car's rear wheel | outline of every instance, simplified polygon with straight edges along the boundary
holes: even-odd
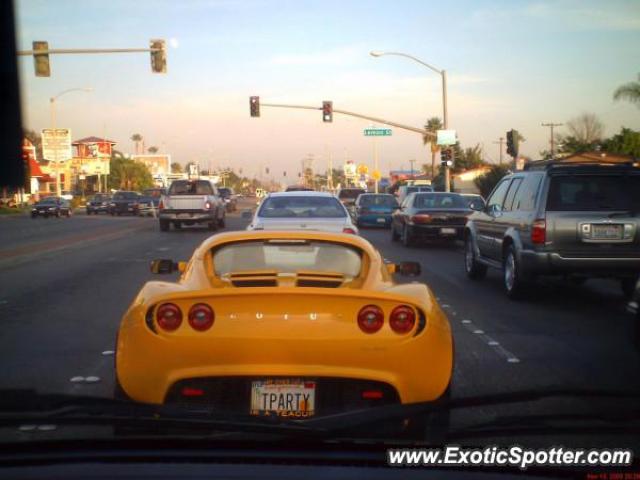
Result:
[[[414,241],[413,237],[409,231],[409,227],[405,224],[403,228],[402,238],[402,242],[405,247],[409,247],[413,245]]]
[[[434,402],[434,411],[416,416],[408,420],[408,424],[405,429],[405,434],[409,439],[424,442],[430,445],[441,446],[446,443],[450,422],[450,410],[448,407],[451,395],[451,387],[449,386],[442,396]]]
[[[209,230],[212,231],[216,231],[218,228],[218,224],[217,220],[216,220],[209,222],[207,225]]]
[[[517,258],[515,247],[513,245],[509,245],[505,253],[503,263],[503,274],[504,286],[507,296],[512,299],[519,299],[524,297],[526,286],[526,282],[519,262]]]
[[[166,220],[159,220],[159,224],[160,230],[164,232],[169,231],[170,227],[170,222]]]
[[[400,239],[400,235],[397,232],[392,222],[390,227],[391,231],[391,240],[393,241],[397,241]]]
[[[224,214],[221,219],[218,221],[218,225],[220,228],[224,228],[226,225],[226,217]]]
[[[622,292],[626,299],[631,298],[635,290],[636,283],[636,279],[634,278],[623,278],[625,279],[621,279],[621,286]]]
[[[486,275],[487,271],[487,266],[478,262],[476,255],[475,248],[472,238],[470,237],[465,239],[465,270],[468,278],[475,280],[483,279]]]
[[[174,229],[179,230],[182,228],[182,224],[179,222],[174,222],[173,225]]]

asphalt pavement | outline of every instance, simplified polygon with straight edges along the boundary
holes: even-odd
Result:
[[[160,232],[154,218],[91,216],[78,213],[71,218],[31,219],[27,217],[0,219],[0,359],[0,388],[35,388],[43,392],[60,392],[84,395],[112,396],[114,379],[113,354],[116,332],[122,315],[144,282],[152,279],[148,262],[155,258],[188,259],[196,246],[212,234],[205,227],[183,227],[181,231]],[[462,247],[433,244],[407,248],[391,240],[389,229],[364,229],[360,232],[391,260],[418,260],[424,271],[418,281],[426,282],[437,296],[452,325],[455,341],[456,366],[452,388],[453,397],[556,387],[640,391],[640,355],[633,348],[631,319],[618,285],[612,281],[592,280],[579,287],[556,279],[537,283],[528,300],[512,301],[503,294],[500,273],[492,270],[482,282],[468,280],[464,273]],[[244,229],[248,222],[239,213],[228,214],[226,230]],[[592,403],[587,399],[559,403],[571,410]],[[487,408],[476,411],[472,416],[495,414],[501,408]],[[470,419],[464,412],[454,417],[457,422]],[[425,364],[425,377],[430,372]]]

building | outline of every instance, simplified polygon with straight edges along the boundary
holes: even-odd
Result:
[[[462,193],[479,194],[479,191],[475,184],[475,179],[487,173],[492,169],[489,165],[480,167],[455,174],[452,174],[452,178],[455,192]]]

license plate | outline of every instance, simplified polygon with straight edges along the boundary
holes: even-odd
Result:
[[[275,416],[301,418],[313,416],[315,412],[315,397],[316,383],[312,381],[306,381],[294,379],[285,379],[281,380],[252,381],[251,396],[251,405],[250,414],[260,416]]]
[[[623,235],[623,228],[621,224],[606,225],[596,224],[592,224],[592,238],[600,240],[618,240],[622,239]]]
[[[441,234],[446,235],[455,235],[456,233],[456,229],[454,228],[441,228],[440,231]]]
[[[378,218],[376,221],[379,223],[384,223],[387,221],[383,218]]]

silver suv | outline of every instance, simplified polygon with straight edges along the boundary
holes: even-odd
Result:
[[[469,218],[464,230],[465,248],[465,269],[468,277],[477,281],[485,276],[488,266],[503,270],[504,287],[508,296],[515,298],[526,292],[528,283],[540,275],[564,276],[579,283],[591,277],[610,277],[619,279],[625,295],[631,295],[640,271],[640,170],[636,164],[574,164],[551,161],[538,162],[527,169],[504,177],[493,190],[484,207],[472,203],[471,208],[476,210]]]

